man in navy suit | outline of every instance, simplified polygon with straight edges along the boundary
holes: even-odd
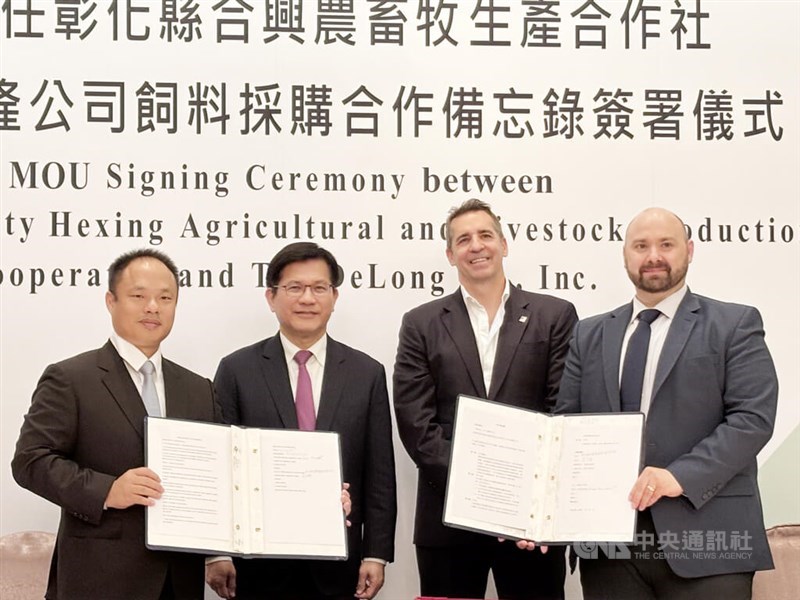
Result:
[[[395,475],[391,423],[384,368],[376,360],[329,337],[325,331],[338,297],[341,271],[333,254],[313,243],[303,242],[288,245],[277,253],[268,266],[266,300],[279,321],[279,333],[221,359],[214,382],[225,423],[256,427],[334,431],[340,434],[344,481],[348,482],[352,505],[348,535],[349,561],[261,559],[221,560],[207,564],[207,582],[224,598],[287,600],[333,600],[374,598],[384,583],[384,565],[393,560],[396,511]],[[303,515],[286,515],[289,520]]]
[[[626,388],[627,346],[635,347],[634,333],[649,309],[653,309],[648,342],[642,345],[643,375],[633,409],[646,413],[644,469],[632,487],[629,500],[639,511],[639,535],[628,559],[611,559],[603,555],[581,559],[581,579],[586,600],[630,598],[750,598],[754,571],[774,567],[765,534],[757,480],[757,454],[772,436],[779,387],[773,363],[765,342],[761,317],[756,308],[717,301],[690,292],[685,280],[694,249],[679,218],[665,209],[651,208],[638,215],[628,226],[624,246],[625,268],[636,289],[634,300],[613,311],[581,321],[575,329],[562,379],[556,411],[562,413],[623,411],[620,392]]]

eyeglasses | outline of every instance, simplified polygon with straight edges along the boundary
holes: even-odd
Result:
[[[313,295],[317,297],[326,296],[334,287],[333,285],[325,283],[320,283],[304,285],[296,283],[291,283],[293,284],[275,286],[284,290],[287,296],[297,298],[303,295],[306,289],[310,289]]]

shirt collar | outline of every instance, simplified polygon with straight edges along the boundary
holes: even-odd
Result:
[[[320,339],[307,349],[311,352],[314,358],[319,362],[320,366],[324,367],[327,348],[327,333],[320,338]],[[302,349],[292,343],[281,331],[279,334],[286,358],[287,364],[291,364],[294,359],[295,354]]]
[[[115,331],[111,333],[110,340],[113,345],[122,359],[136,371],[139,371],[145,362],[149,359],[153,364],[157,374],[162,372],[162,356],[160,348],[149,358],[145,355],[135,346],[120,336]]]
[[[658,310],[670,320],[674,319],[676,313],[680,304],[688,291],[688,287],[685,283],[679,290],[673,293],[661,301],[656,306],[652,307]],[[634,296],[633,301],[633,310],[630,322],[633,323],[637,318],[640,312],[648,308],[638,298]]]
[[[475,298],[471,296],[464,286],[459,286],[465,303],[467,306],[478,307],[485,309]],[[504,306],[510,295],[510,283],[508,279],[506,279],[503,293],[501,299],[500,307]]]

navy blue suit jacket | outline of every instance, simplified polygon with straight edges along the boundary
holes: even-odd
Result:
[[[349,560],[345,562],[331,561],[303,561],[310,564],[319,591],[326,594],[352,595],[355,591],[361,559],[367,557],[393,561],[396,512],[395,472],[390,412],[384,367],[372,358],[329,337],[316,425],[317,430],[339,432],[344,480],[350,484],[352,511],[348,518],[352,524],[348,531]],[[225,423],[264,428],[298,429],[297,416],[283,347],[278,335],[239,350],[221,360],[215,378],[215,386]],[[237,597],[262,597],[270,590],[297,583],[284,581],[290,571],[287,561],[280,559],[248,559],[234,561],[237,569]]]
[[[677,310],[659,358],[645,430],[645,465],[668,469],[683,487],[685,495],[675,498],[662,498],[650,508],[657,533],[674,532],[681,546],[685,535],[700,531],[705,543],[706,535],[718,535],[729,543],[736,538],[745,546],[740,548],[714,548],[716,555],[699,560],[690,553],[668,552],[666,558],[675,573],[686,578],[767,569],[773,566],[765,534],[757,478],[757,454],[772,436],[779,388],[773,362],[766,345],[761,317],[756,308],[717,301],[688,292]],[[581,321],[575,328],[560,388],[556,413],[620,412],[619,381],[621,345],[633,311],[629,303],[611,312]]]

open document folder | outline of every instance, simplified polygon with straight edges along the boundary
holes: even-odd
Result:
[[[146,546],[153,549],[252,556],[347,559],[346,528],[341,502],[342,474],[339,438],[338,433],[249,428],[181,420],[147,417],[146,422],[146,465],[161,477],[164,493],[154,506],[147,509]]]
[[[636,515],[627,498],[641,468],[644,419],[643,413],[625,413],[550,415],[461,395],[458,399],[443,520],[446,525],[513,539],[527,539],[542,543],[564,543],[582,541],[630,543],[634,538]]]

